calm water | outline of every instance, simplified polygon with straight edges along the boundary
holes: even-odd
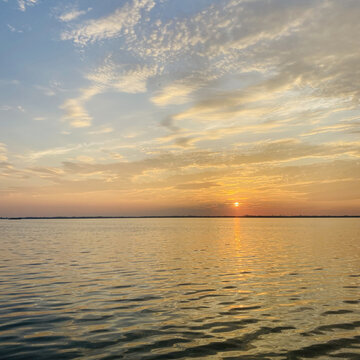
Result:
[[[100,220],[40,220],[0,221],[0,359],[220,359],[360,359],[360,219],[104,219]]]

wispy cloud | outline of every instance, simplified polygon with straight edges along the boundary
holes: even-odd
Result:
[[[70,145],[68,146],[51,148],[39,151],[33,151],[27,154],[21,155],[20,158],[24,158],[24,159],[32,161],[40,159],[46,157],[51,156],[55,156],[67,154],[80,149],[84,146],[81,144],[77,145]]]
[[[79,10],[74,8],[74,9],[67,11],[58,16],[58,19],[63,22],[69,22],[74,20],[87,13],[93,9],[89,8],[86,10]]]
[[[301,135],[304,136],[309,136],[321,134],[326,133],[340,133],[344,132],[356,134],[354,133],[360,133],[360,119],[357,118],[357,121],[348,121],[339,123],[332,125],[318,127],[310,131],[303,134]]]
[[[143,65],[118,65],[113,62],[111,58],[107,58],[104,64],[91,73],[89,73],[86,77],[95,84],[104,88],[110,88],[116,91],[135,94],[136,93],[144,93],[147,89],[147,83],[148,79],[154,76],[158,73],[159,69],[157,66]]]
[[[23,31],[24,30],[18,29],[9,24],[7,24],[8,29],[12,32],[17,33],[23,33]]]
[[[19,85],[20,83],[20,81],[15,79],[11,80],[4,79],[0,79],[0,86],[3,85],[7,86],[10,85]]]
[[[1,105],[0,107],[0,111],[9,111],[13,110],[16,111],[23,112],[27,111],[20,105],[16,106],[5,105]]]
[[[0,111],[8,111],[13,109],[13,107],[8,105],[1,105],[0,107]]]
[[[64,92],[65,90],[64,88],[63,90],[61,83],[60,83],[57,81],[50,81],[48,84],[44,85],[35,85],[34,87],[42,92],[47,96],[54,96],[56,95],[60,92]]]
[[[7,147],[4,143],[0,143],[0,162],[6,162],[8,161],[7,152]]]
[[[218,183],[214,182],[195,182],[193,183],[186,183],[177,185],[176,188],[182,190],[190,190],[207,189],[213,187],[220,186]]]
[[[76,128],[87,127],[91,125],[92,118],[88,112],[85,107],[86,102],[96,95],[102,93],[102,88],[97,86],[94,86],[80,90],[81,95],[79,97],[75,98],[68,99],[61,105],[61,109],[65,110],[65,115],[63,116],[63,120],[68,122],[71,126]]]
[[[26,11],[26,9],[27,7],[36,5],[39,1],[40,0],[18,0],[18,6],[21,11]]]
[[[110,126],[104,126],[106,127],[102,127],[98,129],[91,131],[88,132],[89,135],[94,135],[107,134],[112,132],[115,130]]]
[[[117,65],[108,57],[104,64],[92,72],[85,76],[91,83],[90,87],[80,89],[80,96],[74,98],[68,99],[62,104],[61,108],[65,110],[66,114],[62,119],[68,121],[72,127],[86,127],[91,125],[92,117],[86,109],[85,105],[96,95],[110,91],[130,93],[133,94],[146,92],[147,88],[147,81],[159,71],[157,67],[145,65],[144,66],[136,65]]]
[[[190,94],[194,92],[197,88],[197,85],[188,81],[187,82],[181,81],[177,81],[165,87],[156,93],[151,99],[152,102],[158,106],[164,106],[176,104],[183,104],[189,102],[190,98]]]
[[[131,34],[134,28],[142,18],[142,14],[150,11],[155,5],[155,0],[134,0],[130,3],[126,3],[123,7],[118,9],[110,15],[99,19],[90,20],[70,30],[63,32],[61,36],[62,40],[72,40],[75,44],[84,45],[105,39],[117,37],[123,34]]]

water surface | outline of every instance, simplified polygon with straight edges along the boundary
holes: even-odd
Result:
[[[38,220],[0,221],[0,359],[192,359],[327,359],[360,359],[360,219],[243,219],[126,219]]]

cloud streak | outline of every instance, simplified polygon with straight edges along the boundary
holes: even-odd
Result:
[[[91,82],[90,86],[79,90],[80,94],[78,97],[68,99],[60,106],[65,112],[65,116],[63,116],[63,120],[69,123],[73,127],[87,127],[91,125],[92,121],[92,117],[88,112],[85,104],[97,95],[111,91],[116,92],[122,92],[132,94],[142,93],[146,92],[148,79],[154,76],[158,73],[158,68],[154,66],[128,65],[117,66],[110,58],[107,58],[103,65],[99,67],[94,71],[86,75],[87,80]]]
[[[118,37],[124,34],[129,34],[133,33],[135,27],[141,19],[144,13],[149,12],[155,6],[155,2],[152,0],[134,0],[130,3],[126,3],[122,8],[118,9],[113,13],[109,15],[98,19],[90,20],[79,26],[73,29],[63,32],[61,36],[62,40],[70,40],[77,44],[82,46],[102,40]]]
[[[21,11],[26,11],[27,7],[33,6],[37,4],[38,2],[38,0],[18,0],[18,6]]]
[[[0,162],[4,163],[8,161],[7,152],[7,146],[5,144],[1,143],[0,144]]]
[[[90,11],[91,11],[91,8],[86,9],[88,10],[81,10],[73,9],[69,11],[65,12],[58,16],[58,19],[63,22],[68,22],[73,21],[83,15],[84,15]]]

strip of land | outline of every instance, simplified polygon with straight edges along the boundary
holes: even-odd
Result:
[[[70,216],[38,217],[0,217],[0,220],[39,220],[70,219],[136,219],[169,218],[360,218],[360,215],[293,215],[289,216],[285,215],[251,215],[233,216],[229,215],[221,216],[222,215],[208,216],[187,215],[181,216],[172,215],[170,216]]]

